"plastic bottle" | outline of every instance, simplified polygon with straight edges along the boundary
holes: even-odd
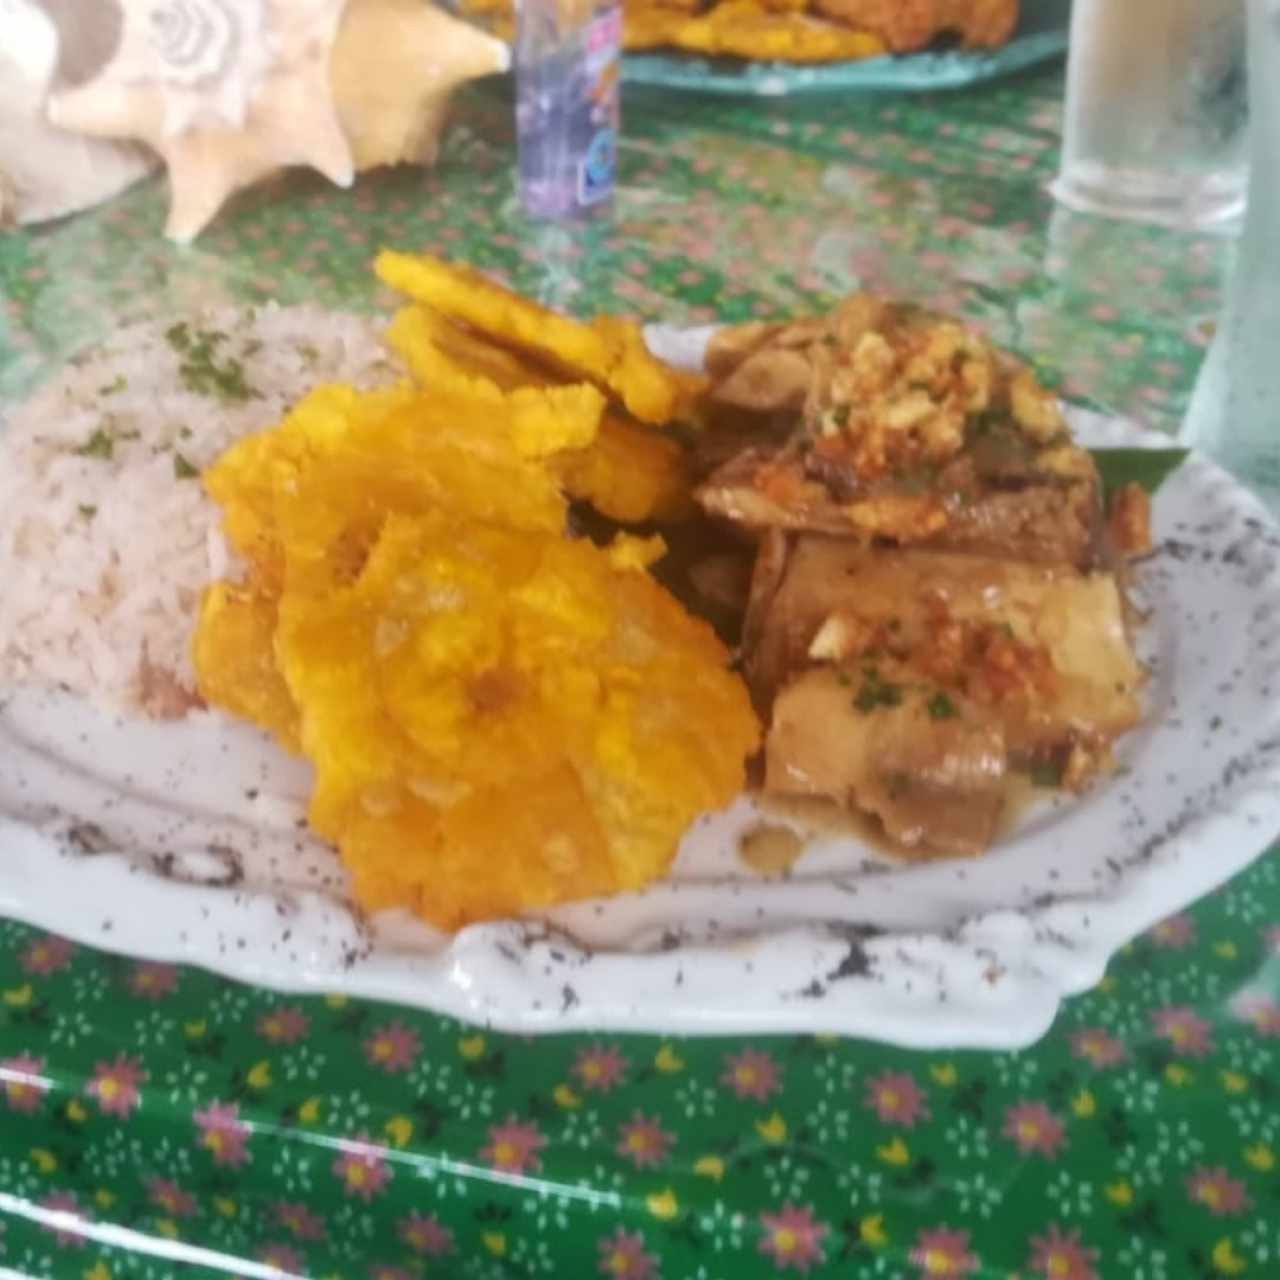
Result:
[[[619,69],[622,28],[621,0],[517,0],[515,69],[519,189],[525,209],[536,218],[575,220],[599,216],[610,210],[620,118]]]
[[[1199,376],[1182,433],[1183,440],[1207,453],[1258,490],[1273,512],[1280,517],[1280,0],[1249,0],[1249,32],[1248,36],[1251,172],[1245,225],[1215,338]]]

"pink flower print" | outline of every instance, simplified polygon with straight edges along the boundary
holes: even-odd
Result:
[[[322,1217],[313,1213],[303,1203],[281,1201],[274,1206],[274,1215],[277,1223],[287,1229],[295,1238],[303,1240],[319,1240],[325,1235]]]
[[[378,1028],[363,1043],[363,1050],[370,1064],[391,1073],[403,1072],[412,1065],[420,1050],[420,1041],[416,1032],[398,1021]]]
[[[598,1245],[600,1254],[598,1269],[602,1274],[617,1280],[649,1280],[656,1275],[656,1259],[645,1251],[643,1237],[638,1233],[629,1233],[619,1227],[612,1235],[601,1238]]]
[[[170,995],[177,986],[179,971],[175,966],[161,963],[144,962],[135,964],[126,983],[132,993],[146,999],[158,1000]]]
[[[631,1120],[619,1127],[619,1139],[615,1150],[632,1161],[637,1168],[649,1168],[660,1164],[665,1158],[673,1138],[661,1129],[657,1121],[645,1117],[636,1111]]]
[[[1170,949],[1183,949],[1195,941],[1195,927],[1192,919],[1187,913],[1180,913],[1162,920],[1149,931],[1149,937],[1156,945]]]
[[[3,1085],[5,1097],[10,1110],[29,1113],[35,1110],[50,1087],[50,1082],[40,1075],[44,1065],[44,1060],[28,1054],[22,1054],[0,1060],[0,1081]]]
[[[438,1257],[453,1253],[455,1245],[452,1232],[441,1225],[435,1215],[423,1216],[415,1211],[401,1220],[398,1225],[399,1238],[416,1253],[430,1257]]]
[[[193,1118],[200,1134],[197,1144],[210,1152],[216,1165],[237,1167],[248,1161],[247,1140],[251,1131],[250,1126],[239,1118],[237,1104],[213,1103],[202,1111],[196,1111]]]
[[[780,1078],[778,1069],[772,1057],[767,1053],[748,1048],[736,1054],[725,1055],[724,1071],[720,1078],[721,1083],[730,1088],[739,1099],[766,1100],[780,1089]]]
[[[1192,1057],[1205,1057],[1213,1048],[1209,1035],[1211,1024],[1186,1007],[1167,1007],[1154,1011],[1152,1018],[1154,1029],[1160,1035],[1168,1039],[1176,1053]]]
[[[1233,1010],[1239,1018],[1251,1024],[1259,1034],[1270,1037],[1280,1036],[1280,1007],[1271,995],[1261,992],[1250,992],[1242,995],[1233,1002]]]
[[[1085,1059],[1096,1068],[1114,1066],[1124,1061],[1127,1057],[1127,1051],[1123,1043],[1100,1028],[1082,1028],[1072,1034],[1070,1041],[1072,1052],[1076,1057]]]
[[[340,1142],[340,1152],[331,1169],[342,1184],[346,1195],[357,1197],[368,1203],[382,1191],[391,1178],[391,1169],[382,1155],[382,1148],[371,1141],[367,1132],[362,1131],[353,1139]]]
[[[196,1211],[196,1199],[171,1180],[157,1177],[146,1179],[147,1195],[152,1204],[171,1217],[188,1217]]]
[[[123,1055],[118,1055],[113,1062],[97,1062],[93,1077],[85,1087],[85,1092],[96,1099],[103,1114],[125,1117],[139,1102],[139,1086],[147,1076],[137,1062]]]
[[[497,1170],[518,1175],[524,1173],[526,1167],[535,1170],[540,1168],[539,1150],[545,1146],[546,1140],[533,1125],[517,1121],[515,1117],[509,1115],[505,1123],[489,1127],[490,1143],[480,1151],[481,1157]]]
[[[803,1272],[823,1260],[822,1241],[828,1230],[827,1226],[813,1218],[812,1210],[807,1207],[794,1207],[787,1202],[777,1214],[761,1213],[760,1221],[763,1232],[758,1251],[770,1257],[778,1270],[794,1269]]]
[[[882,1122],[912,1127],[918,1119],[927,1118],[929,1114],[924,1094],[909,1075],[887,1072],[868,1080],[868,1089],[865,1105],[874,1110]]]
[[[1244,1183],[1230,1177],[1222,1167],[1201,1167],[1193,1172],[1186,1181],[1187,1194],[1192,1201],[1205,1207],[1215,1216],[1235,1216],[1245,1211],[1249,1204]]]
[[[917,1235],[916,1242],[909,1255],[909,1261],[919,1269],[920,1280],[935,1280],[939,1278],[962,1277],[978,1269],[978,1260],[968,1249],[969,1235],[964,1231],[954,1231],[944,1227],[921,1231]]]
[[[299,1276],[304,1274],[305,1261],[297,1251],[286,1244],[275,1243],[266,1246],[258,1254],[260,1261],[291,1276]]]
[[[1052,1159],[1064,1141],[1064,1125],[1041,1103],[1025,1101],[1007,1108],[1002,1133],[1011,1139],[1023,1154],[1038,1153]]]
[[[571,1070],[585,1089],[604,1092],[610,1090],[621,1082],[626,1072],[627,1066],[626,1060],[616,1047],[596,1043],[580,1049]]]
[[[369,1274],[370,1280],[415,1280],[415,1276],[407,1270],[398,1266],[386,1264],[378,1264],[373,1267]]]
[[[287,1005],[279,1007],[261,1015],[256,1022],[256,1029],[259,1035],[275,1044],[293,1044],[305,1038],[309,1031],[309,1019],[297,1006]]]
[[[74,1222],[44,1223],[45,1230],[52,1233],[58,1245],[64,1247],[83,1247],[87,1243],[82,1231],[77,1229],[77,1224],[83,1224],[89,1216],[80,1206],[74,1195],[62,1191],[42,1198],[39,1203],[42,1208],[60,1213],[74,1215]]]
[[[36,939],[25,948],[19,959],[20,966],[26,974],[33,976],[45,976],[64,969],[69,963],[74,950],[73,944],[68,940],[57,935],[47,934]]]
[[[1030,1270],[1040,1273],[1048,1280],[1099,1280],[1094,1264],[1099,1254],[1096,1249],[1086,1247],[1080,1243],[1078,1229],[1063,1233],[1056,1225],[1050,1225],[1044,1237],[1031,1237],[1032,1256],[1028,1264]]]

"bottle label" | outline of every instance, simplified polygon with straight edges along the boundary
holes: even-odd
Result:
[[[619,127],[619,58],[622,29],[622,8],[617,4],[598,12],[572,32],[558,31],[550,41],[551,28],[537,25],[530,9],[517,40],[517,121],[520,185],[525,205],[535,216],[570,217],[605,203],[613,190]]]

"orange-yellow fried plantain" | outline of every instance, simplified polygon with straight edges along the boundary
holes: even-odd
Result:
[[[655,425],[668,421],[680,397],[680,379],[647,351],[640,328],[633,322],[604,316],[587,323],[563,316],[506,289],[471,268],[428,257],[385,250],[378,254],[374,267],[383,282],[455,322],[464,324],[561,372],[567,380],[585,379],[614,392],[633,416]]]
[[[284,595],[275,649],[302,715],[302,741],[317,770],[311,817],[314,827],[340,845],[360,899],[369,909],[403,902],[446,929],[574,898],[635,888],[664,873],[686,826],[698,813],[727,803],[743,783],[743,759],[756,746],[757,726],[740,682],[725,669],[727,655],[707,625],[690,617],[648,576],[588,542],[514,531],[437,511],[388,519],[359,579],[334,593]]]

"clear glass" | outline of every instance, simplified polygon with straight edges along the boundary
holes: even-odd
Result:
[[[1247,178],[1244,0],[1075,0],[1072,16],[1061,172],[1051,188],[1056,199],[1075,210],[1136,219],[1186,229],[1203,229],[1238,219],[1244,207]]]
[[[1252,168],[1245,225],[1217,332],[1199,376],[1182,432],[1185,441],[1214,457],[1243,480],[1257,488],[1275,514],[1280,517],[1280,0],[1249,0],[1249,80]]]

